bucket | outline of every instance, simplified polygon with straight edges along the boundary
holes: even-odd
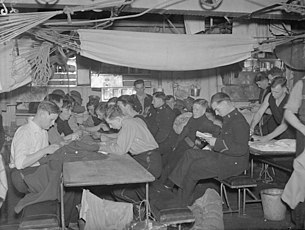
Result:
[[[195,96],[196,97],[200,96],[200,88],[192,88],[191,91],[191,96]]]
[[[264,218],[268,220],[276,221],[280,221],[285,219],[286,207],[284,203],[282,202],[281,198],[282,192],[283,194],[283,189],[273,188],[269,189],[266,189],[261,191],[261,197],[264,215]]]

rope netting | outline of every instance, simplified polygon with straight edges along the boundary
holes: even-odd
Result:
[[[69,22],[71,20],[71,16],[74,12],[105,8],[122,6],[131,3],[131,1],[119,0],[105,0],[90,5],[71,7],[66,7],[60,11],[41,12],[21,13],[15,13],[0,15],[0,44],[4,44],[11,41],[20,35],[26,33],[30,34],[36,41],[32,40],[33,44],[24,46],[19,44],[17,39],[12,57],[13,61],[12,70],[11,68],[12,79],[17,79],[16,84],[20,79],[25,79],[30,77],[35,85],[46,85],[53,74],[52,64],[50,62],[50,56],[55,50],[59,51],[60,55],[65,55],[64,50],[71,50],[79,52],[78,38],[75,31],[69,35],[65,34],[61,34],[54,30],[50,29],[39,28],[38,26],[53,17],[60,14],[66,14]]]
[[[32,80],[32,82],[38,85],[46,85],[52,75],[52,70],[50,62],[50,58],[49,54],[53,44],[47,42],[39,43],[32,41],[28,41],[29,45],[17,47],[16,43],[13,54],[12,77],[18,73],[23,75],[22,79],[30,77]]]
[[[26,13],[22,13],[3,15],[0,16],[0,44],[4,43],[12,39],[38,25],[51,18],[58,14],[62,14],[62,11],[55,11],[51,12],[44,12]]]
[[[63,13],[67,15],[69,21],[71,21],[71,16],[74,12],[105,8],[123,6],[121,5],[126,5],[131,3],[131,1],[118,0],[114,1],[110,0],[105,0],[97,3],[82,6],[70,7],[66,7],[62,10],[58,11],[38,12],[22,13],[15,13],[0,15],[0,44],[4,43],[33,28],[43,23],[49,19],[55,16]]]

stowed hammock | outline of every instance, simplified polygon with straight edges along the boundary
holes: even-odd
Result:
[[[31,33],[47,42],[40,42],[40,45],[34,45],[34,51],[28,47],[28,52],[18,53],[14,47],[14,43],[10,44],[10,52],[1,44],[34,27],[48,19],[58,14],[66,13],[68,16],[75,11],[83,10],[106,7],[128,4],[131,4],[122,0],[114,1],[108,0],[90,6],[82,7],[77,7],[60,11],[36,13],[16,14],[11,14],[0,17],[0,54],[3,60],[2,52],[8,54],[15,69],[17,69],[5,74],[1,70],[0,76],[5,76],[14,79],[16,84],[12,85],[1,86],[2,81],[0,77],[0,91],[7,91],[20,85],[31,81],[30,75],[34,81],[40,84],[45,84],[48,80],[50,76],[49,59],[46,54],[55,51],[51,44],[56,44],[76,51],[80,51],[81,55],[100,61],[111,64],[155,70],[165,70],[180,71],[213,68],[234,63],[249,58],[253,49],[257,44],[253,38],[230,35],[207,35],[165,34],[132,32],[99,30],[78,30],[80,37],[80,44],[77,44],[78,38],[61,34],[46,30],[37,30],[31,31]],[[13,72],[19,72],[23,77],[15,78]],[[135,16],[124,16],[113,18],[112,20],[126,18]],[[111,19],[100,19],[100,23]],[[6,66],[2,63],[6,69],[8,65]]]
[[[77,31],[80,37],[80,43],[81,55],[92,59],[111,64],[145,69],[167,71],[182,71],[197,70],[213,68],[231,64],[247,59],[251,56],[251,52],[257,44],[256,40],[246,36],[238,36],[230,34],[218,34],[198,35],[176,34],[152,33],[121,31],[81,29]]]
[[[65,13],[68,17],[68,20],[71,20],[71,14],[78,11],[84,11],[99,8],[117,7],[131,3],[124,0],[105,0],[90,5],[73,7],[58,11],[44,12],[22,13],[15,13],[4,15],[0,15],[0,83],[0,92],[5,92],[10,91],[28,83],[33,82],[38,85],[46,85],[49,79],[52,75],[52,70],[50,62],[50,54],[56,49],[63,49],[60,47],[67,47],[70,49],[77,50],[77,45],[71,36],[62,35],[50,30],[46,30],[40,31],[36,29],[32,30],[34,28],[51,18],[57,15]],[[36,41],[29,39],[22,39],[22,43],[17,39],[13,39],[26,32],[28,32],[44,41]],[[54,46],[54,44],[58,44],[59,48]]]
[[[31,31],[31,29],[35,27],[58,14],[67,14],[68,22],[72,25],[71,15],[75,12],[114,7],[119,7],[131,4],[134,0],[104,0],[97,3],[85,6],[80,6],[68,8],[68,7],[61,11],[26,13],[18,13],[4,15],[0,15],[0,58],[5,61],[1,62],[0,67],[0,92],[4,92],[9,91],[26,84],[32,81],[36,84],[41,85],[45,85],[48,81],[52,73],[49,54],[54,51],[53,43],[54,44],[58,45],[57,49],[62,51],[62,47],[74,50],[79,52],[79,48],[75,38],[73,36],[69,36],[46,30],[41,31],[37,30]],[[32,46],[25,47],[22,53],[12,39],[26,32],[29,32],[35,36],[49,42],[41,42]],[[171,0],[159,3],[141,13],[134,15],[120,16],[95,20],[95,22],[104,22],[127,18],[138,17],[154,9],[154,7],[164,7],[170,4],[174,4],[185,0]]]
[[[0,92],[10,91],[21,86],[32,82],[36,85],[46,85],[53,74],[51,63],[52,65],[51,59],[55,56],[49,56],[56,51],[63,56],[65,55],[62,47],[67,47],[76,51],[78,46],[72,35],[62,35],[50,30],[31,30],[30,33],[36,37],[36,40],[31,39],[29,36],[18,39],[10,40],[4,44],[0,44]],[[57,46],[53,44],[59,44]]]
[[[33,28],[37,26],[51,18],[57,15],[65,13],[68,17],[68,20],[71,20],[71,16],[74,12],[90,10],[98,8],[117,7],[123,5],[131,4],[122,0],[104,0],[97,3],[86,6],[67,7],[63,10],[57,11],[41,12],[25,13],[15,13],[4,15],[0,15],[0,44],[2,44]]]

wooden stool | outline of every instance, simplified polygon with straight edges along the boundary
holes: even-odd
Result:
[[[23,214],[20,225],[19,226],[19,230],[31,229],[35,229],[54,230],[60,229],[59,214],[59,205],[58,201],[54,200],[56,201],[46,201],[33,204],[26,206],[23,210]]]
[[[192,213],[190,209],[186,208],[174,208],[170,209],[165,209],[160,211],[160,223],[166,225],[166,226],[173,225],[177,225],[179,230],[181,230],[181,224],[186,223],[191,223],[195,221],[195,218]]]
[[[43,215],[38,215],[28,216],[23,219],[19,226],[18,230],[38,229],[51,230],[58,230],[60,229],[59,222],[57,215],[49,214],[41,214]]]
[[[250,190],[249,188],[257,187],[257,184],[255,180],[248,176],[242,175],[240,176],[236,176],[228,178],[223,180],[217,179],[221,184],[220,187],[221,196],[223,203],[225,202],[228,208],[228,211],[224,211],[224,213],[230,213],[237,212],[241,214],[245,215],[245,207],[246,203],[261,202],[261,200],[256,197]],[[229,202],[226,189],[226,186],[232,189],[237,189],[238,191],[238,209],[236,210],[232,210],[232,209]],[[249,194],[252,199],[247,201],[246,197],[247,193]],[[242,198],[241,196],[241,190],[243,190]],[[241,197],[242,199],[242,206],[241,203]]]

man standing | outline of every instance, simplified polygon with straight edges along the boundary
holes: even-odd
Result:
[[[196,185],[199,180],[213,178],[217,177],[223,179],[241,174],[248,166],[249,162],[249,149],[248,145],[249,135],[249,126],[246,120],[243,116],[233,105],[228,95],[224,93],[217,93],[211,97],[211,106],[215,113],[223,118],[223,125],[219,135],[216,138],[211,135],[204,138],[210,145],[212,149],[210,150],[193,150],[195,149],[187,150],[169,177],[170,180],[179,187],[178,191],[179,205],[184,206],[190,205],[192,201],[192,196]]]
[[[251,133],[252,134],[254,133],[254,129],[261,119],[266,110],[270,108],[271,112],[271,116],[267,123],[268,130],[268,134],[271,134],[276,128],[282,124],[284,113],[284,107],[288,100],[289,96],[287,92],[286,84],[287,80],[283,77],[277,77],[272,80],[271,85],[271,92],[265,98],[259,109],[252,119],[250,127]],[[295,134],[294,130],[289,126],[288,129],[277,138],[280,139],[285,139],[283,138],[293,139],[295,138]]]
[[[259,103],[262,104],[263,102],[265,97],[270,93],[271,89],[269,82],[269,80],[267,76],[264,72],[260,72],[255,76],[255,80],[254,80],[257,85],[261,90],[260,89],[259,99]]]
[[[293,166],[294,170],[289,180],[286,185],[282,195],[282,200],[289,205],[292,210],[292,218],[296,225],[296,229],[304,229],[305,217],[305,191],[304,180],[305,172],[304,168],[305,162],[305,153],[304,155],[305,140],[305,89],[304,85],[305,81],[305,77],[296,83],[292,90],[288,101],[285,107],[285,111],[284,116],[287,122],[296,129],[296,158],[294,161]]]
[[[142,115],[146,116],[148,113],[151,106],[152,100],[153,99],[151,95],[145,93],[145,88],[144,81],[141,79],[134,81],[134,88],[137,94],[131,95],[131,100],[134,105],[134,107],[135,111]]]

